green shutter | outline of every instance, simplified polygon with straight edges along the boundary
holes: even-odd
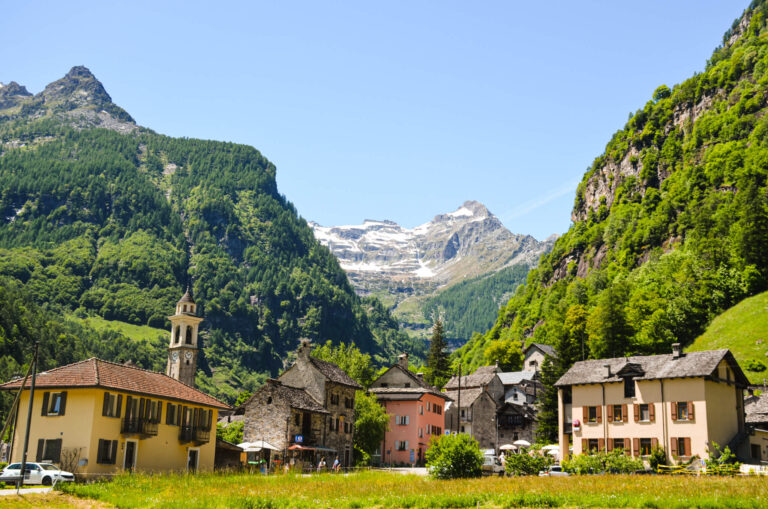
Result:
[[[109,414],[109,408],[110,394],[107,392],[105,392],[104,395],[102,412],[102,416],[108,416]]]
[[[117,397],[117,404],[116,402],[117,407],[115,417],[120,418],[121,416],[122,400],[122,396],[120,393]]]
[[[39,439],[38,442],[37,450],[36,455],[36,461],[40,462],[43,458],[45,444],[45,440],[43,439]]]
[[[47,413],[49,400],[50,393],[49,392],[45,392],[43,393],[42,406],[42,410],[41,415],[46,417]]]
[[[113,440],[112,442],[111,440],[111,452],[110,456],[109,461],[110,464],[115,464],[116,462],[117,452],[117,448],[118,444],[117,440]],[[105,447],[108,447],[110,445],[109,441],[105,441]]]
[[[60,410],[58,415],[62,416],[65,415],[66,404],[67,396],[67,392],[65,391],[61,393],[60,408]]]

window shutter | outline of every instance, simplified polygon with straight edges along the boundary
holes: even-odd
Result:
[[[607,405],[606,408],[606,414],[607,422],[613,422],[613,405]]]
[[[395,441],[395,449],[398,450],[399,448],[399,443],[400,443],[399,441]]]
[[[628,406],[627,404],[623,404],[622,407],[622,417],[624,423],[628,422]]]
[[[109,408],[109,404],[110,396],[108,392],[105,392],[104,395],[103,403],[102,416],[108,416]]]
[[[208,415],[206,428],[209,432],[211,430],[212,426],[212,420],[213,410],[208,409]]]
[[[61,457],[62,439],[58,439],[49,441],[49,459],[51,459],[53,463],[60,463]]]
[[[651,422],[655,422],[655,403],[650,403],[648,404],[649,408],[649,419]]]
[[[581,442],[582,444],[582,454],[585,454],[589,452],[588,449],[588,440],[584,438],[583,437]]]
[[[631,446],[632,446],[630,438],[625,438],[623,442],[624,444],[624,451],[626,455],[631,456]]]
[[[38,442],[37,450],[36,455],[36,461],[38,462],[42,461],[43,457],[45,443],[45,439],[39,439]]]
[[[183,416],[183,408],[181,404],[178,404],[176,410],[175,419],[175,425],[180,426],[182,422]]]
[[[406,416],[406,425],[409,425],[410,423],[409,416]]]
[[[613,450],[614,446],[614,439],[608,439],[607,442],[606,447],[607,445],[607,452],[609,452]]]
[[[605,451],[605,439],[603,438],[599,438],[598,441],[598,450],[601,451]]]
[[[133,414],[133,399],[131,396],[127,396],[126,401],[126,419],[136,418]]]
[[[658,439],[656,438],[651,438],[651,446],[652,448],[656,448],[658,445]]]
[[[674,422],[675,421],[677,420],[677,404],[676,402],[672,402],[670,403],[671,407],[671,418]]]
[[[588,408],[587,406],[583,406],[582,409],[582,422],[588,422]]]
[[[162,410],[163,406],[162,401],[158,401],[157,404],[157,413],[155,422],[159,424],[161,422],[162,418]]]
[[[112,442],[111,440],[111,452],[109,457],[110,463],[110,464],[114,464],[116,463],[117,451],[118,442],[117,440],[113,440]],[[105,441],[105,448],[109,447],[110,444],[109,441]]]
[[[639,438],[635,438],[632,440],[632,444],[633,454],[636,455],[640,456],[640,442]]]
[[[67,397],[67,392],[65,391],[61,393],[60,408],[59,415],[63,416],[65,413]]]
[[[694,404],[691,400],[688,403],[688,418],[689,420],[693,420],[695,419],[694,408]]]
[[[597,423],[602,423],[602,406],[597,406],[596,409]]]
[[[639,404],[635,404],[633,405],[634,409],[634,421],[637,422],[639,421],[640,417],[640,406]]]
[[[691,438],[687,436],[684,440],[685,451],[684,452],[685,456],[690,456],[692,455],[691,450]]]
[[[670,441],[671,443],[670,451],[672,456],[678,456],[678,440],[676,437],[672,437]]]
[[[139,403],[139,407],[138,414],[137,418],[142,419],[144,418],[145,406],[145,398],[140,398]]]
[[[47,413],[50,393],[49,392],[45,392],[43,393],[42,406],[42,410],[41,415],[46,417]]]
[[[169,401],[166,405],[166,420],[165,424],[170,426],[173,422],[173,416],[172,414],[173,406]]]
[[[122,401],[122,395],[118,394],[117,398],[117,402],[116,405],[117,405],[115,417],[119,418],[121,417]]]
[[[405,449],[408,450],[409,448],[409,441],[406,440],[405,443]]]
[[[97,463],[103,463],[103,460],[105,456],[104,454],[105,440],[101,439],[98,440],[97,459]]]

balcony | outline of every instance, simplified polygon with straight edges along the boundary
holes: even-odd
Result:
[[[122,420],[121,430],[121,434],[128,435],[137,435],[143,438],[158,435],[158,424],[147,419],[129,419],[127,418]]]
[[[180,426],[179,442],[186,443],[192,442],[198,445],[209,442],[210,438],[210,431],[205,429],[188,426]]]

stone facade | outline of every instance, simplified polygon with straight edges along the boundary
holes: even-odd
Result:
[[[336,365],[310,356],[311,345],[305,341],[299,349],[296,362],[276,380],[270,380],[243,405],[245,414],[244,441],[249,442],[263,439],[283,451],[292,446],[311,447],[326,456],[331,456],[335,450],[344,466],[351,465],[353,448],[355,391],[363,389]]]

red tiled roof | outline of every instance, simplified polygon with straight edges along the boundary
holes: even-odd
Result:
[[[39,373],[36,378],[36,388],[98,387],[183,401],[223,409],[230,409],[230,406],[200,391],[166,375],[132,366],[119,364],[95,358],[91,358],[83,361],[63,366]],[[21,387],[22,379],[0,384],[0,390],[17,389]],[[29,380],[25,388],[29,387]]]

